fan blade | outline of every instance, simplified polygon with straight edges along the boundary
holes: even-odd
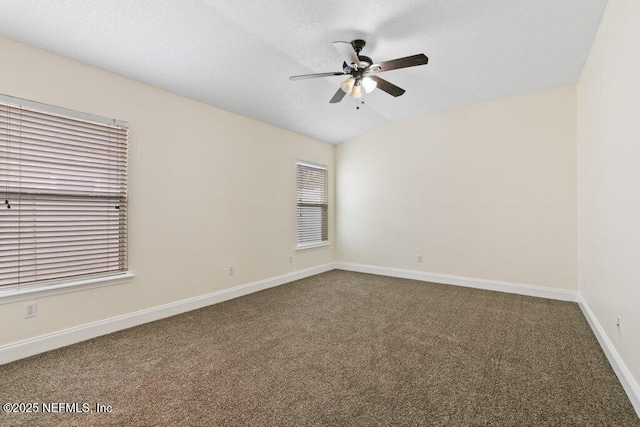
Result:
[[[372,64],[368,69],[365,74],[379,73],[382,72],[398,69],[416,66],[420,65],[424,65],[428,63],[428,57],[423,54],[419,54],[411,56],[397,59],[386,61],[380,63]]]
[[[341,101],[344,97],[346,94],[343,90],[339,88],[330,101],[330,103],[337,103]]]
[[[336,76],[342,76],[346,74],[343,72],[327,72],[325,73],[319,73],[300,75],[292,76],[288,79],[293,80],[299,80],[306,79],[323,77]]]
[[[377,82],[377,88],[395,97],[400,96],[405,93],[405,90],[379,77],[375,76],[368,76],[373,80]]]
[[[333,43],[333,44],[343,58],[347,65],[354,65],[358,68],[361,68],[361,66],[357,53],[350,42],[337,41]]]

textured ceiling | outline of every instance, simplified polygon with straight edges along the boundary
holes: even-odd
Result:
[[[54,52],[247,117],[333,143],[342,142],[391,120],[516,95],[575,84],[578,79],[608,0],[325,0],[321,1],[279,0],[0,0],[0,35]],[[340,105],[328,102],[338,88],[341,77],[290,82],[289,75],[341,70],[342,60],[331,42],[364,38],[368,43],[362,53],[377,62],[424,52],[431,61],[425,66],[392,71],[379,75],[408,91],[397,99],[377,90],[365,96],[365,107],[357,111],[355,100],[347,96]]]

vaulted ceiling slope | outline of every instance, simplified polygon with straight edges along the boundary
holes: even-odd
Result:
[[[57,0],[0,0],[0,35],[44,49],[254,119],[332,143],[340,143],[393,119],[473,104],[577,83],[606,4],[607,0],[308,0]],[[377,90],[365,96],[365,106],[356,111],[356,101],[348,96],[339,104],[328,104],[343,78],[338,77],[290,82],[289,75],[341,70],[342,60],[331,42],[364,38],[368,44],[362,52],[377,62],[425,52],[430,60],[429,65],[392,71],[381,76],[408,91],[397,99]]]

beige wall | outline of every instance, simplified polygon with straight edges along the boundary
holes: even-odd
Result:
[[[576,163],[576,88],[563,88],[394,122],[338,146],[336,157],[338,257],[341,261],[574,290],[577,286]],[[423,263],[417,264],[416,254],[423,254]]]
[[[636,0],[612,0],[608,5],[578,86],[578,113],[579,263],[580,293],[587,302],[637,382],[640,381],[640,115],[640,2]],[[622,317],[620,333],[616,326],[617,315]]]
[[[0,305],[0,345],[62,329],[175,301],[334,261],[335,246],[296,253],[295,179],[297,158],[328,165],[330,178],[330,206],[333,208],[334,146],[216,109],[71,60],[5,39],[0,39],[0,93],[90,113],[129,121],[130,125],[130,245],[129,265],[136,277],[132,283],[38,299],[37,318],[22,319],[22,303]],[[330,241],[334,243],[334,212],[330,208]],[[229,277],[225,272],[229,265],[235,265],[235,276]],[[294,264],[289,264],[289,255],[295,255]]]

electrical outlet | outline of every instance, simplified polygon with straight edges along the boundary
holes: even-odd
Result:
[[[417,263],[422,263],[423,259],[421,254],[418,254],[416,258],[417,259]]]
[[[289,264],[292,264],[293,262],[293,256],[289,256]]]
[[[233,276],[234,274],[234,266],[229,266],[228,269],[228,274],[229,276]]]
[[[31,302],[24,305],[24,318],[36,317],[37,315],[37,303],[35,302]]]
[[[617,333],[620,334],[621,332],[621,316],[617,316],[617,323],[616,321]]]

